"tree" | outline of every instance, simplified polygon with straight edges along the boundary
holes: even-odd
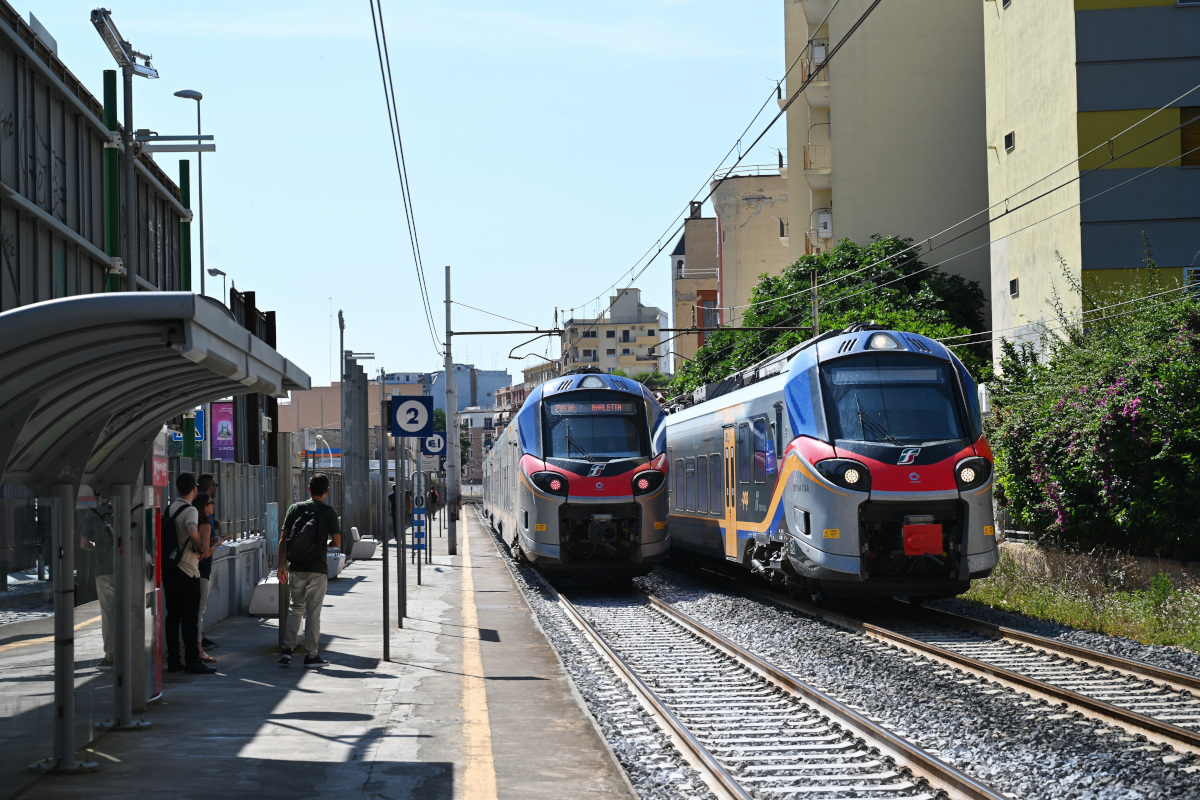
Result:
[[[987,428],[996,459],[998,503],[1026,528],[1061,543],[1086,548],[1098,546],[1188,560],[1200,558],[1200,390],[1200,302],[1165,282],[1147,255],[1147,266],[1127,288],[1103,291],[1083,285],[1062,269],[1088,312],[1084,322],[1067,314],[1057,296],[1052,303],[1058,319],[1053,328],[1044,326],[1037,341],[1003,342],[998,375],[990,384],[994,411]]]
[[[433,414],[433,430],[448,431],[446,413],[444,409],[434,409]]]
[[[671,378],[657,371],[653,370],[639,373],[632,376],[633,380],[643,384],[648,388],[652,390],[663,388],[671,382]]]
[[[827,253],[804,256],[776,276],[762,275],[737,327],[797,327],[811,324],[811,272],[815,270],[819,284],[819,322],[821,331],[838,330],[856,322],[871,322],[936,338],[982,331],[984,294],[978,283],[945,273],[920,261],[910,239],[874,236],[867,246],[844,240]],[[773,330],[746,332],[718,330],[711,332],[695,357],[677,373],[668,390],[673,394],[686,392],[752,365],[773,354],[782,352],[811,337],[808,331]],[[954,350],[976,376],[986,375],[990,365],[988,344]]]

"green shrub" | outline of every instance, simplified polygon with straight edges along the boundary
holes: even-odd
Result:
[[[1064,314],[1056,298],[1057,330],[1043,329],[1039,344],[1003,342],[999,374],[991,383],[994,412],[987,431],[997,460],[997,501],[1029,529],[1059,542],[1087,550],[1099,546],[1130,552],[1190,560],[1200,559],[1200,303],[1164,282],[1151,263],[1134,284],[1124,290],[1086,291],[1076,282],[1086,308],[1108,309],[1087,315],[1086,325]]]

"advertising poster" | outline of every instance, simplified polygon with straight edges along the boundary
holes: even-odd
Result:
[[[231,462],[235,460],[234,433],[234,415],[232,402],[211,403],[212,430],[211,428],[211,453],[213,459]]]

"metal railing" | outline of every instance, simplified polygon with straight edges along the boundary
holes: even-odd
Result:
[[[193,472],[197,477],[206,473],[212,474],[218,485],[215,501],[215,514],[227,539],[239,539],[266,532],[266,503],[278,502],[284,511],[288,504],[277,497],[277,469],[266,467],[264,476],[259,473],[264,469],[248,464],[172,456],[169,460],[170,482],[170,494],[174,497],[174,479],[180,472]]]
[[[809,170],[818,170],[831,169],[831,144],[806,144],[803,148],[804,169]]]

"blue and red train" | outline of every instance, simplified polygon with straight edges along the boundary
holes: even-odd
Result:
[[[976,385],[961,361],[940,343],[918,335],[860,324],[816,338],[697,393],[697,402],[667,415],[667,438],[670,463],[670,528],[672,547],[742,565],[780,583],[833,596],[907,595],[914,597],[951,596],[965,591],[971,579],[988,576],[998,560],[992,505],[992,455],[983,434]]]
[[[501,536],[512,543],[514,551],[547,574],[596,574],[626,576],[647,574],[668,551],[664,414],[654,396],[640,383],[590,369],[564,375],[537,387],[508,425],[500,433],[484,460],[484,513]]]

